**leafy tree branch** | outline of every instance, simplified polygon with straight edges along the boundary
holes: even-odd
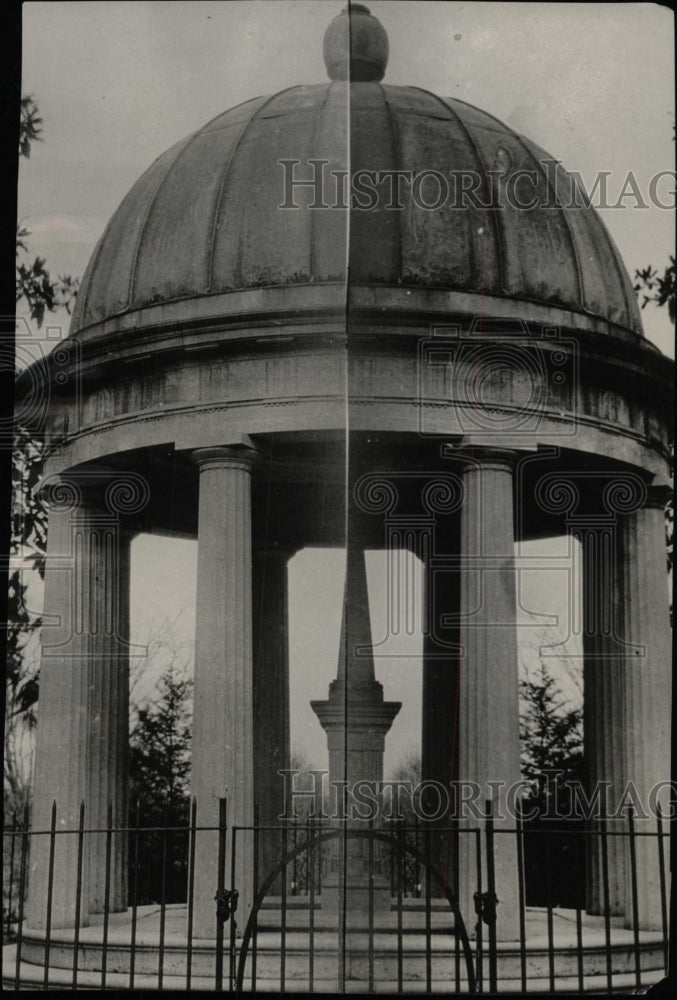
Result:
[[[19,259],[21,254],[28,255],[28,250],[26,242],[31,233],[22,223],[17,226],[16,250],[17,254],[16,277],[16,302],[26,301],[30,317],[41,327],[46,312],[52,312],[59,308],[65,308],[70,315],[79,287],[79,279],[64,275],[53,279],[48,271],[45,258],[37,256],[32,261]],[[21,99],[18,153],[28,160],[33,142],[42,141],[43,121],[38,112],[37,104],[30,94]]]

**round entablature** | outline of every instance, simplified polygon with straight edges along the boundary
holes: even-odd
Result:
[[[133,447],[169,444],[180,450],[238,435],[345,434],[347,403],[351,428],[371,433],[395,432],[440,441],[469,435],[486,443],[509,440],[516,448],[565,448],[629,464],[663,480],[667,476],[673,366],[646,341],[618,342],[617,351],[608,352],[608,337],[508,319],[496,321],[441,316],[425,324],[421,316],[378,312],[355,308],[347,331],[343,317],[327,315],[313,324],[288,323],[283,330],[249,326],[239,338],[226,339],[219,330],[183,331],[164,341],[163,350],[149,351],[141,341],[129,355],[83,360],[72,354],[71,391],[52,395],[48,412],[35,412],[52,444],[60,450],[59,467],[97,459]]]

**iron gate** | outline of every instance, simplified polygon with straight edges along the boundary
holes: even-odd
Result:
[[[259,879],[257,843],[254,850],[255,895],[241,940],[237,935],[235,919],[230,921],[230,989],[256,989],[261,980],[257,966],[261,955],[260,922],[265,902],[271,899],[273,887],[279,888],[279,930],[273,937],[275,950],[279,957],[279,989],[299,987],[299,937],[305,937],[306,945],[300,950],[308,972],[303,986],[311,993],[326,976],[328,936],[335,938],[335,968],[333,988],[343,992],[347,981],[361,982],[366,991],[374,992],[384,963],[396,973],[379,980],[403,993],[410,978],[425,979],[427,991],[432,991],[436,969],[442,961],[453,963],[456,989],[475,994],[482,975],[482,919],[490,921],[488,901],[494,892],[476,893],[478,928],[474,954],[455,893],[432,862],[429,850],[422,850],[406,836],[411,828],[400,826],[392,831],[370,828],[336,828],[317,831],[307,830],[303,842],[286,849],[289,831],[271,827],[235,828],[231,831],[231,871],[234,876],[239,839],[249,833],[257,842],[263,833],[278,834],[283,845],[278,862]],[[361,921],[347,910],[345,850],[349,841],[365,842],[370,874],[366,882],[367,907]],[[323,864],[329,849],[333,856],[343,861],[338,867],[336,920],[331,927],[318,903],[328,894],[326,878],[323,885]],[[290,870],[296,871],[302,858],[307,875],[307,923],[291,919],[306,911],[290,907]],[[379,854],[391,862],[388,890],[395,889],[387,914],[377,912],[375,880]],[[407,863],[414,861],[424,883],[417,910],[408,910],[405,896]],[[407,925],[407,913],[424,918],[417,932]],[[439,917],[453,917],[453,927],[439,927]],[[418,950],[405,946],[406,938],[418,937]],[[415,962],[421,971],[409,977],[407,965]]]

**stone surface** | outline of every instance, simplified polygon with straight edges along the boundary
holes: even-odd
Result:
[[[463,471],[465,495],[461,516],[461,641],[463,652],[460,664],[459,781],[476,781],[480,787],[479,806],[484,810],[484,800],[493,796],[489,782],[502,782],[494,803],[495,813],[507,815],[505,790],[520,780],[520,761],[515,567],[514,560],[513,495],[512,459],[477,449]],[[501,940],[517,939],[519,933],[517,860],[514,837],[495,835],[495,875],[498,904],[497,933]],[[473,836],[460,834],[460,907],[467,921],[474,912],[473,893],[477,888]],[[497,832],[507,821],[496,820]],[[484,871],[484,890],[488,886]],[[515,826],[509,818],[506,825]]]
[[[53,504],[49,512],[44,604],[45,614],[57,616],[55,624],[44,624],[41,637],[43,645],[63,644],[63,655],[42,656],[40,683],[41,709],[37,732],[32,829],[43,831],[50,829],[52,802],[58,798],[57,829],[77,830],[81,802],[87,799],[87,755],[81,751],[88,744],[87,702],[89,683],[87,659],[72,654],[88,640],[82,636],[75,644],[72,634],[72,612],[70,604],[73,584],[72,539],[76,512],[65,504],[59,507]],[[54,870],[54,893],[51,920],[53,927],[72,927],[75,923],[77,892],[77,834],[64,833],[55,839]],[[49,838],[41,835],[33,838],[27,912],[28,926],[41,928],[46,926],[49,865]],[[88,858],[83,858],[83,891],[81,897],[81,920],[86,923],[88,912],[87,882]]]
[[[252,616],[251,466],[257,454],[248,448],[212,448],[193,453],[200,470],[197,595],[191,788],[197,803],[197,826],[218,826],[220,797],[228,800],[227,858],[232,858],[232,827],[251,827],[254,819],[254,749]],[[195,932],[198,937],[214,935],[218,863],[218,832],[197,833],[195,883]],[[251,832],[241,832],[236,843],[235,887],[240,893],[238,923],[245,923],[252,904],[253,853]],[[226,875],[226,888],[230,888],[230,863]]]
[[[670,777],[670,733],[672,677],[672,657],[668,591],[665,573],[665,490],[649,494],[648,502],[643,508],[627,515],[621,522],[622,561],[620,570],[624,625],[624,639],[635,647],[627,656],[624,666],[624,737],[623,752],[627,780],[633,782],[637,791],[635,828],[638,835],[635,840],[637,892],[637,922],[640,929],[660,929],[661,921],[659,869],[655,838],[642,838],[642,832],[656,832],[655,800],[650,793],[661,785],[664,791],[658,797],[667,813],[666,784]],[[632,886],[630,880],[629,849],[626,855],[625,919],[627,927],[634,924]],[[665,838],[665,871],[669,872],[669,841]]]
[[[370,14],[369,8],[362,4],[351,3],[331,22],[326,31],[323,42],[323,54],[328,74],[331,80],[349,80],[353,82],[378,82],[384,77],[389,51],[388,37],[380,22]]]
[[[581,541],[584,621],[583,634],[584,668],[583,724],[586,789],[589,798],[603,786],[599,782],[609,782],[609,802],[620,802],[626,776],[624,749],[625,674],[621,634],[617,524],[611,523],[600,527],[574,529],[571,533]],[[628,827],[624,821],[606,819],[606,829],[610,835],[606,839],[606,874],[601,840],[602,828],[601,823],[593,819],[590,824],[600,832],[600,840],[588,841],[586,861],[586,908],[590,914],[604,914],[607,898],[610,915],[621,915],[625,912],[626,845],[620,836]]]
[[[430,632],[423,637],[422,739],[421,782],[434,781],[450,790],[451,783],[457,778],[458,756],[459,689],[459,651],[449,644],[460,642],[458,623],[445,628],[442,623],[442,616],[455,616],[457,622],[460,598],[460,577],[458,571],[448,571],[428,578],[429,584],[424,597],[427,603]],[[441,818],[435,833],[433,850],[434,864],[453,891],[458,890],[456,869],[458,839],[453,823],[448,816]],[[434,794],[428,807],[431,814],[440,808]]]
[[[129,562],[128,539],[123,539],[117,517],[105,511],[93,495],[83,496],[78,485],[58,486],[49,512],[48,545],[44,604],[47,621],[42,632],[40,720],[37,737],[33,830],[49,830],[52,801],[57,801],[57,830],[69,830],[55,837],[53,894],[51,922],[54,927],[72,926],[75,921],[80,803],[85,803],[85,829],[106,829],[110,803],[113,825],[126,824],[129,693]],[[81,921],[86,924],[89,914],[103,911],[106,894],[106,833],[85,835],[82,865]],[[49,838],[40,834],[34,838],[28,908],[29,924],[45,927],[49,862]],[[112,834],[109,890],[109,909],[119,911],[127,906],[127,847],[125,834]]]
[[[94,514],[89,523],[89,579],[96,582],[98,597],[98,648],[91,651],[88,703],[89,729],[88,774],[88,825],[94,828],[125,827],[128,823],[129,699],[129,656],[130,536],[122,530],[113,517]],[[106,887],[107,835],[100,833],[89,838],[89,910],[91,914],[104,912],[107,892],[109,896],[109,909],[116,913],[127,908],[127,864],[128,846],[126,833],[113,833],[111,837],[111,883]]]
[[[456,99],[439,97],[421,88],[361,83],[334,83],[293,88],[230,108],[161,155],[135,184],[114,215],[90,261],[74,311],[71,335],[86,331],[86,341],[101,334],[99,326],[112,318],[135,339],[146,329],[154,309],[190,302],[190,314],[199,312],[198,300],[212,306],[218,293],[239,295],[243,289],[264,289],[346,281],[346,259],[350,258],[350,285],[380,286],[389,289],[427,287],[480,295],[484,305],[481,316],[505,316],[506,298],[520,303],[520,315],[534,303],[571,311],[578,329],[600,329],[634,338],[642,329],[633,287],[601,220],[592,207],[573,207],[573,180],[555,160],[488,113]],[[511,206],[503,193],[505,208],[488,214],[451,191],[444,210],[432,211],[413,202],[410,184],[402,184],[404,210],[391,209],[390,181],[384,180],[374,188],[376,203],[370,210],[350,212],[350,247],[347,243],[347,210],[313,211],[315,187],[295,188],[293,201],[300,207],[280,211],[286,192],[281,160],[297,159],[293,179],[312,180],[311,158],[327,159],[325,204],[337,203],[337,185],[331,170],[366,170],[437,171],[446,178],[453,172],[480,175],[479,199],[489,206],[496,197],[488,174],[504,163],[508,172],[532,172],[536,206],[527,212]],[[431,192],[422,187],[423,202],[431,203]]]
[[[568,995],[579,993],[575,911],[570,910],[555,910],[552,915],[556,989]],[[406,991],[425,991],[426,936],[424,911],[409,909],[403,913],[402,973]],[[275,992],[280,989],[280,913],[278,897],[262,915],[257,944],[257,987]],[[547,914],[544,910],[528,909],[526,915],[526,969],[530,992],[547,992],[549,971]],[[397,991],[397,940],[395,911],[379,913],[374,934],[374,977],[377,990],[393,996]],[[455,957],[448,909],[432,909],[431,918],[432,989],[444,993],[455,987]],[[288,911],[286,970],[288,989],[308,990],[309,914],[308,907]],[[135,976],[138,987],[157,987],[158,949],[160,915],[158,907],[140,907],[138,913]],[[165,915],[166,932],[163,968],[167,988],[186,989],[186,911],[184,906],[168,907]],[[602,918],[583,915],[581,960],[586,987],[606,994],[605,928]],[[323,922],[321,909],[315,913],[316,932],[314,937],[315,989],[336,992],[337,933]],[[107,962],[110,986],[129,988],[131,917],[129,912],[110,926]],[[612,985],[627,991],[635,986],[633,934],[613,920],[610,929]],[[79,979],[82,985],[101,988],[102,928],[100,924],[82,931]],[[647,985],[664,974],[664,945],[661,933],[640,931],[641,982]],[[73,931],[60,932],[50,952],[50,983],[72,984]],[[351,991],[364,992],[368,979],[367,934],[346,935],[352,954],[347,955],[346,970],[355,978],[346,980]],[[195,988],[214,991],[214,940],[194,940],[192,968]],[[517,943],[497,943],[498,971],[501,991],[518,992],[520,983],[520,953]],[[23,943],[25,981],[42,986],[45,941],[34,932]],[[3,976],[8,988],[12,988],[14,944],[3,950]],[[488,965],[485,940],[483,962],[485,986]],[[465,962],[461,962],[460,976],[465,987]],[[251,969],[251,951],[247,969]]]
[[[277,771],[290,767],[289,708],[289,679],[287,578],[289,553],[270,549],[255,553],[253,577],[253,648],[254,708],[254,795],[258,824],[263,827],[277,827],[285,809],[283,780]],[[259,884],[280,860],[282,836],[275,831],[265,830],[259,835]]]

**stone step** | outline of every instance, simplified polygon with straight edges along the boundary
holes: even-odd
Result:
[[[396,980],[399,960],[406,982],[425,979],[428,960],[434,977],[446,981],[455,980],[456,970],[455,942],[451,937],[431,936],[429,945],[425,935],[412,933],[402,937],[401,960],[398,956],[398,935],[377,933],[372,938],[375,977],[380,981]],[[279,982],[282,966],[280,954],[282,935],[278,932],[259,932],[256,941],[257,977],[262,981]],[[309,976],[309,938],[307,933],[291,931],[285,935],[285,976],[291,982],[302,984]],[[320,979],[338,975],[338,935],[321,931],[313,937],[313,955],[315,974]],[[347,975],[363,980],[369,975],[369,934],[348,934],[346,938],[345,965]],[[164,941],[163,969],[164,975],[185,977],[187,958],[186,943],[173,936]],[[108,972],[125,975],[129,974],[131,953],[128,941],[120,941],[112,928],[105,955]],[[57,931],[52,934],[49,955],[50,966],[72,971],[74,961],[74,942],[71,936]],[[520,951],[516,944],[499,943],[497,950],[498,976],[507,980],[519,980],[521,973]],[[191,968],[195,977],[213,977],[215,965],[214,943],[197,941],[193,944]],[[81,940],[78,945],[78,968],[85,972],[97,972],[103,967],[103,948],[100,940]],[[611,968],[615,975],[633,975],[635,966],[634,945],[624,940],[611,946]],[[550,971],[548,945],[534,943],[528,950],[526,961],[528,979],[548,978]],[[135,951],[135,970],[140,975],[157,975],[159,959],[158,942],[137,943]],[[574,943],[556,947],[553,960],[556,977],[573,977],[578,975],[578,953]],[[648,972],[662,969],[664,959],[662,942],[658,939],[640,943],[640,969]],[[583,968],[586,975],[606,974],[606,951],[602,941],[583,948]],[[39,932],[26,932],[22,945],[22,957],[31,965],[42,966],[45,960],[45,940]],[[227,930],[223,964],[228,965],[229,934]],[[488,970],[488,958],[485,940],[483,952],[484,976]],[[461,974],[465,978],[465,960],[459,947]],[[251,969],[253,941],[247,957],[247,970]],[[475,944],[471,943],[475,962]]]
[[[20,990],[42,989],[44,982],[44,967],[24,961],[20,967]],[[3,947],[3,969],[2,982],[3,990],[15,991],[16,944]],[[72,970],[50,966],[48,973],[48,989],[53,990],[72,990]],[[585,992],[608,995],[606,974],[595,973],[584,976],[583,987]],[[102,990],[101,972],[85,971],[78,972],[77,988],[85,990]],[[614,975],[611,992],[627,994],[636,988],[635,976],[626,973]],[[105,990],[130,990],[130,974],[110,972],[106,976]],[[555,981],[555,994],[580,993],[578,977],[561,977]],[[159,984],[156,974],[135,974],[133,990],[158,990]],[[315,978],[312,992],[336,994],[338,985],[336,978],[327,979]],[[167,975],[163,977],[162,989],[184,991],[186,984],[185,976]],[[398,993],[398,981],[385,979],[374,982],[374,992],[389,995]],[[215,991],[214,977],[199,976],[192,979],[191,988],[201,991]],[[443,993],[455,988],[455,979],[432,978],[431,993]],[[499,993],[519,995],[523,992],[513,979],[498,979]],[[549,992],[549,979],[540,977],[528,980],[528,992]],[[660,981],[664,976],[663,970],[643,972],[641,979],[642,987],[646,988]],[[404,992],[419,993],[428,992],[425,978],[408,981],[404,984]],[[368,983],[364,980],[346,979],[345,993],[364,993]],[[256,981],[257,990],[279,992],[279,982]],[[294,981],[293,992],[307,992],[307,985]],[[223,986],[228,987],[227,971]],[[245,989],[251,988],[251,981],[245,983]]]

